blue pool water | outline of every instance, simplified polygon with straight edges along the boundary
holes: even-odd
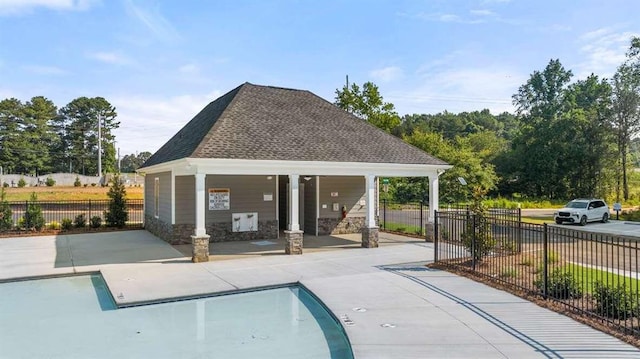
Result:
[[[251,292],[117,309],[101,276],[97,274],[5,283],[0,284],[0,358],[352,358],[352,352],[342,328],[320,303],[302,287],[294,286]]]

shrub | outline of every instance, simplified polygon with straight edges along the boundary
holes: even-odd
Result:
[[[76,176],[74,183],[73,182],[74,187],[81,187],[81,185],[82,185],[80,180],[78,176]]]
[[[61,229],[61,225],[60,223],[56,221],[53,221],[49,223],[48,228],[52,230],[57,230]]]
[[[74,226],[77,228],[83,228],[86,226],[87,222],[86,218],[84,214],[80,214],[76,216],[74,222]]]
[[[485,256],[491,253],[496,246],[496,242],[492,235],[491,226],[487,218],[487,209],[483,202],[483,198],[486,193],[486,191],[478,187],[473,189],[473,200],[470,208],[471,212],[471,216],[467,222],[462,237],[462,243],[471,253],[472,257],[476,260],[480,260]]]
[[[71,219],[67,218],[63,218],[61,224],[61,228],[64,230],[69,230],[73,227],[73,223]]]
[[[44,217],[42,213],[42,209],[39,203],[37,203],[37,196],[34,191],[31,195],[30,201],[27,202],[27,208],[25,212],[24,219],[24,225],[26,229],[34,229],[40,231],[44,227],[45,223]]]
[[[110,199],[108,210],[105,213],[105,219],[107,226],[120,228],[124,227],[128,218],[128,213],[126,205],[126,190],[124,185],[120,180],[119,175],[115,175],[112,180],[113,184],[109,190],[108,195]]]
[[[55,185],[56,181],[50,176],[48,176],[45,182],[45,185],[48,187],[53,187]]]
[[[92,216],[90,220],[90,227],[93,228],[98,228],[101,226],[102,222],[102,220],[100,216]]]
[[[593,296],[596,301],[596,312],[607,317],[618,319],[626,319],[635,315],[637,308],[635,307],[632,294],[623,286],[619,285],[614,287],[605,285],[601,282],[597,281],[594,284],[594,291]]]
[[[86,182],[83,186],[83,187],[87,187],[88,185]]]
[[[96,183],[91,183],[91,186],[94,187],[96,186]]]
[[[18,187],[21,188],[25,187],[26,186],[26,182],[23,177],[21,177],[18,182]]]
[[[3,187],[0,191],[0,230],[3,231],[10,230],[13,226],[13,221],[12,214],[13,214],[9,204],[6,200],[6,193]]]
[[[24,228],[25,226],[25,219],[24,217],[20,217],[17,224],[18,228]]]
[[[6,182],[4,182],[2,186],[5,188],[8,188],[9,186],[10,185]]]
[[[565,299],[578,298],[582,297],[582,290],[578,282],[574,277],[571,272],[555,271],[548,276],[547,295],[557,299]],[[540,292],[544,292],[544,278],[540,277],[534,281],[534,284]]]

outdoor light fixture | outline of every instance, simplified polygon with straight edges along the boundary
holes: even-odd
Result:
[[[308,181],[313,177],[309,176],[304,176],[303,179],[306,181]]]

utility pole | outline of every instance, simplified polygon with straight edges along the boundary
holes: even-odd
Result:
[[[101,119],[101,115],[98,115],[98,175],[101,179],[102,175],[102,150],[101,141],[102,143],[101,136],[101,127],[102,123]]]

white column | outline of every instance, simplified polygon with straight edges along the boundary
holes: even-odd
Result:
[[[174,225],[175,223],[175,213],[176,203],[175,198],[176,176],[174,171],[172,169],[171,176],[171,224]]]
[[[296,175],[289,175],[289,204],[290,202],[289,211],[289,231],[300,231],[299,216],[299,175],[295,174]]]
[[[437,173],[435,173],[429,176],[429,211],[428,222],[434,222],[435,215],[435,211],[439,209],[439,177]]]
[[[376,180],[375,182],[376,175],[367,175],[366,178],[366,224],[367,228],[376,228],[375,217],[375,192]]]
[[[196,208],[195,209],[196,216],[195,231],[194,235],[197,237],[206,235],[205,216],[205,210],[206,212],[205,203],[206,194],[205,191],[205,182],[206,174],[198,173],[195,176],[195,192],[196,197],[195,204]]]

